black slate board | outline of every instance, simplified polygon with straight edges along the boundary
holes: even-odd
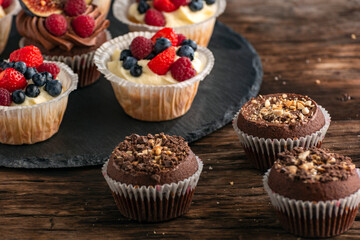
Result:
[[[257,94],[260,88],[263,73],[260,59],[253,47],[241,36],[234,32],[222,23],[217,22],[209,47],[216,59],[214,68],[209,76],[200,84],[199,91],[190,110],[186,115],[175,120],[157,123],[152,123],[135,120],[126,115],[116,100],[109,82],[102,77],[98,82],[91,86],[73,92],[70,96],[66,113],[59,131],[55,136],[44,142],[32,145],[14,146],[0,144],[0,166],[19,168],[56,168],[89,166],[102,164],[107,158],[115,146],[123,140],[125,136],[134,133],[142,134],[163,132],[182,136],[189,142],[195,141],[222,127],[231,121],[234,115],[246,101]],[[1,57],[7,58],[12,51],[18,48],[20,37],[14,25],[7,46]],[[116,20],[110,10],[109,17],[111,24],[109,29],[114,37],[127,33],[127,27]]]

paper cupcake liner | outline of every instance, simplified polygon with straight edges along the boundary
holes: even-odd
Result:
[[[179,83],[168,85],[151,85],[139,84],[120,78],[108,70],[107,64],[110,60],[113,53],[116,49],[127,49],[134,38],[138,36],[149,38],[153,37],[153,33],[149,32],[133,32],[128,34],[115,38],[103,44],[95,53],[94,61],[97,66],[99,71],[105,75],[106,79],[111,82],[115,95],[119,103],[127,114],[136,119],[147,121],[161,121],[173,119],[184,115],[190,108],[197,92],[199,83],[202,80],[209,74],[213,67],[215,59],[212,53],[208,49],[199,46],[197,50],[199,57],[202,62],[206,62],[204,69],[194,77],[188,80]]]
[[[71,92],[76,89],[78,78],[68,66],[63,63],[55,62],[61,70],[57,78],[62,82],[64,91],[62,94],[47,102],[29,106],[14,106],[10,107],[0,106],[0,143],[15,145],[27,144],[31,144],[49,139],[51,137],[58,131],[60,125],[67,106],[68,97]]]
[[[262,170],[266,170],[270,168],[273,164],[277,157],[277,154],[286,150],[291,150],[295,147],[301,147],[305,148],[316,147],[321,147],[322,142],[330,125],[331,119],[329,114],[322,106],[318,105],[325,118],[325,125],[321,129],[314,133],[301,138],[287,139],[268,139],[255,137],[247,134],[239,129],[237,125],[238,116],[241,110],[236,114],[232,122],[234,130],[235,130],[244,149],[248,158],[249,158],[256,168]]]
[[[144,186],[140,187],[126,184],[111,179],[107,174],[108,160],[104,165],[102,169],[102,173],[111,190],[117,206],[121,214],[128,218],[142,222],[156,222],[165,221],[183,215],[188,211],[191,204],[193,195],[203,168],[203,162],[197,157],[196,157],[198,164],[198,170],[194,175],[182,181],[176,183],[152,186],[148,187]]]
[[[268,184],[268,179],[271,169],[269,169],[263,178],[264,187],[270,198],[271,202],[277,213],[282,226],[291,233],[304,237],[329,237],[341,234],[349,229],[353,223],[357,213],[360,201],[360,190],[353,194],[345,198],[329,201],[323,201],[315,202],[296,200],[287,198],[276,193],[271,190]],[[360,175],[359,168],[356,172]]]
[[[12,25],[13,15],[15,15],[19,9],[20,6],[18,2],[14,0],[10,6],[6,9],[6,13],[8,14],[2,18],[0,18],[0,54],[2,53],[5,48],[7,44],[8,39],[11,29]]]
[[[62,62],[68,65],[74,72],[78,74],[79,77],[78,86],[80,88],[90,85],[94,83],[99,79],[101,75],[93,61],[94,59],[95,51],[91,51],[91,52],[79,55],[71,56],[49,56],[44,54],[43,57],[45,60],[52,61]],[[20,48],[24,47],[25,38],[22,38],[19,43]],[[110,32],[106,30],[107,40],[110,40],[112,37]]]
[[[177,27],[173,27],[176,33],[180,33],[184,35],[188,38],[196,41],[198,45],[206,47],[210,40],[217,17],[221,15],[224,11],[226,7],[226,0],[217,0],[216,4],[218,5],[217,11],[215,15],[204,21],[198,23]],[[131,32],[140,31],[145,31],[156,32],[162,29],[163,27],[150,26],[150,25],[135,23],[129,20],[128,15],[128,10],[131,4],[135,2],[135,0],[115,0],[113,7],[113,13],[116,19],[129,26],[128,27]]]
[[[105,16],[107,16],[110,8],[111,2],[111,0],[93,0],[92,3],[93,4],[97,6],[98,6],[99,9],[101,13],[105,14]]]

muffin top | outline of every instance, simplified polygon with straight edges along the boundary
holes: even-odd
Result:
[[[187,143],[182,137],[165,135],[164,133],[154,135],[150,134],[146,136],[140,136],[136,134],[130,135],[116,147],[111,156],[108,168],[108,175],[113,179],[122,183],[142,186],[146,186],[177,182],[185,179],[191,176],[197,171],[198,167],[196,158]]]
[[[360,187],[360,181],[359,176],[356,171],[356,167],[352,162],[351,158],[334,153],[326,149],[322,149],[313,147],[309,149],[299,148],[295,148],[290,151],[286,151],[278,154],[278,159],[275,161],[269,176],[269,187],[275,192],[292,199],[302,200],[317,201],[333,200],[346,197],[357,191]]]
[[[321,129],[325,123],[325,119],[323,114],[317,105],[316,102],[307,96],[290,93],[276,93],[278,94],[263,95],[265,96],[260,95],[257,97],[252,99],[243,106],[238,117],[238,125],[239,129],[250,135],[259,137],[275,139],[284,138],[304,137],[313,133]]]

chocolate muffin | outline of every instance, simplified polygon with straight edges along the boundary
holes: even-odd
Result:
[[[278,154],[278,158],[271,169],[264,177],[264,185],[265,189],[269,195],[284,228],[291,232],[304,237],[329,237],[340,234],[349,229],[354,221],[358,208],[360,200],[360,178],[357,170],[350,158],[331,152],[328,150],[313,147],[307,150],[303,148],[295,148],[290,151],[286,151]]]
[[[163,221],[180,216],[188,211],[191,203],[195,188],[201,172],[203,164],[195,155],[191,150],[187,143],[182,137],[166,135],[163,133],[153,135],[141,136],[136,134],[126,137],[124,141],[119,144],[112,153],[109,160],[103,167],[103,173],[109,185],[112,190],[115,201],[121,213],[126,217],[140,221],[155,222]]]
[[[252,99],[243,106],[238,114],[234,118],[233,125],[248,156],[258,169],[265,170],[271,167],[278,153],[294,147],[310,147],[315,146],[320,147],[323,139],[330,124],[330,117],[328,113],[312,99],[306,96],[290,93],[276,93],[278,94],[262,95]]]

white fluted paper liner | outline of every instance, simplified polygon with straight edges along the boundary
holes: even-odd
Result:
[[[50,61],[62,62],[68,65],[74,72],[78,74],[79,79],[78,83],[79,87],[84,87],[96,82],[99,79],[100,75],[93,61],[94,60],[95,50],[87,53],[79,55],[71,56],[50,56],[43,54],[43,59]],[[19,47],[22,48],[26,45],[24,45],[25,38],[22,38],[19,43]],[[107,40],[110,40],[112,37],[110,32],[106,30]]]
[[[77,88],[78,77],[66,64],[59,62],[54,62],[59,66],[60,72],[56,79],[62,82],[64,92],[60,95],[49,101],[34,105],[26,106],[0,106],[0,142],[6,144],[18,145],[23,144],[31,144],[46,140],[55,134],[58,130],[67,106],[68,98],[69,94]],[[43,61],[47,63],[51,61]]]
[[[148,85],[135,83],[121,78],[114,74],[108,69],[107,64],[111,59],[111,57],[116,49],[128,49],[133,39],[138,36],[142,36],[147,38],[151,38],[155,34],[150,32],[132,32],[113,39],[105,43],[96,50],[94,61],[101,73],[105,75],[105,78],[111,82],[115,94],[118,101],[126,113],[132,117],[140,120],[149,121],[161,121],[173,119],[182,116],[189,110],[197,92],[199,83],[202,80],[210,73],[214,65],[215,60],[211,51],[204,47],[199,46],[197,50],[199,60],[205,63],[204,69],[194,77],[188,80],[174,84],[166,85]]]
[[[201,46],[207,46],[211,38],[216,19],[219,16],[225,11],[226,5],[226,0],[216,0],[217,10],[215,15],[201,22],[188,25],[184,26],[174,27],[175,32],[179,34],[180,33],[193,40],[197,42]],[[135,0],[115,0],[113,7],[113,13],[116,19],[129,26],[128,27],[131,32],[142,31],[147,31],[156,32],[162,29],[163,27],[152,26],[144,24],[136,23],[129,20],[128,15],[128,10],[131,4],[135,2]]]
[[[272,204],[275,209],[290,218],[294,218],[293,226],[287,227],[291,232],[301,236],[314,237],[328,237],[340,234],[350,228],[356,215],[360,200],[360,190],[349,196],[344,198],[318,202],[290,199],[272,191],[268,184],[268,179],[271,169],[270,169],[264,174],[263,181],[264,188],[270,198]],[[318,220],[316,219],[323,220],[321,224],[313,224],[313,220]],[[301,217],[303,221],[296,222],[295,216]],[[360,175],[359,168],[356,172]],[[333,220],[329,218],[335,218]],[[308,227],[310,224],[311,228]],[[348,215],[353,215],[352,217]]]
[[[238,117],[241,110],[237,113],[233,119],[232,124],[235,131],[238,136],[240,141],[242,145],[245,149],[247,153],[250,152],[254,155],[251,160],[255,161],[255,165],[258,169],[265,170],[271,167],[273,163],[276,158],[278,153],[287,150],[291,150],[295,147],[301,147],[306,148],[315,147],[319,147],[323,140],[330,125],[331,119],[329,114],[322,106],[318,105],[325,118],[325,123],[323,127],[319,130],[313,134],[302,137],[295,139],[268,139],[256,137],[247,134],[239,129],[237,125]]]
[[[10,6],[6,9],[6,14],[4,17],[0,18],[0,54],[2,53],[5,48],[5,47],[7,44],[8,39],[11,29],[12,25],[13,15],[17,14],[18,11],[20,7],[18,0],[13,0],[13,1]]]

